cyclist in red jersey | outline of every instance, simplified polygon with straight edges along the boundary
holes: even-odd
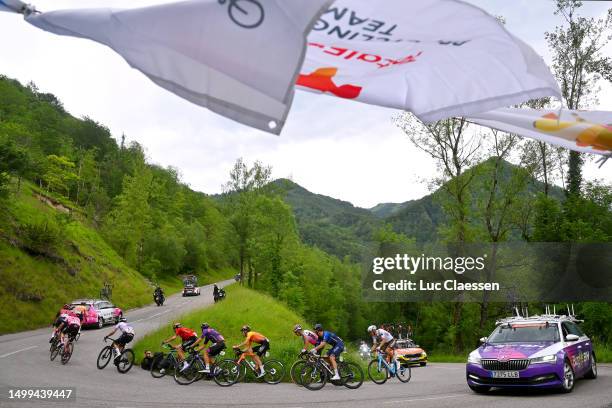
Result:
[[[196,342],[198,338],[197,333],[193,330],[188,328],[182,327],[181,323],[176,322],[178,323],[174,323],[173,327],[175,334],[169,338],[163,341],[162,344],[167,344],[179,337],[181,338],[182,342],[180,345],[173,346],[177,351],[179,362],[183,362],[183,366],[181,371],[183,371],[190,366],[185,359],[185,350],[190,347]]]

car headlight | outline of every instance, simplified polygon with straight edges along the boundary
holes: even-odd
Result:
[[[467,363],[477,364],[480,364],[481,362],[481,358],[479,354],[477,353],[471,353],[468,357]]]
[[[558,356],[554,355],[545,355],[547,356],[543,356],[535,358],[530,359],[530,364],[550,363],[555,363]]]
[[[421,354],[421,357],[427,357],[427,355],[425,351],[424,350]]]

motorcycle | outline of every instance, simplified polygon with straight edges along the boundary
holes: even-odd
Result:
[[[154,294],[154,300],[157,306],[162,306],[165,300],[165,298],[163,294],[156,294],[158,293]]]
[[[226,296],[224,289],[219,289],[217,293],[213,295],[215,303],[219,301],[224,299]]]

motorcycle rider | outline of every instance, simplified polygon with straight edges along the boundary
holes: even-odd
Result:
[[[153,297],[155,302],[158,304],[163,304],[164,300],[165,300],[164,293],[161,287],[159,286],[157,286],[154,292],[154,293]],[[159,297],[159,301],[157,300]]]
[[[213,298],[215,302],[219,299],[219,289],[217,285],[215,284],[213,288]]]

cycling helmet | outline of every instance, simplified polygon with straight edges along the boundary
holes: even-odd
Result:
[[[367,329],[367,331],[368,333],[374,331],[378,330],[376,329],[378,328],[374,325],[370,325]]]
[[[292,331],[297,332],[302,330],[302,326],[298,324],[297,324],[294,326],[294,330]]]
[[[62,308],[63,309],[67,310],[70,309],[71,309],[71,305],[67,304],[64,304]]]
[[[251,329],[249,325],[244,325],[241,329],[242,332],[247,332],[251,331]]]
[[[202,323],[201,325],[201,329],[204,330],[209,328],[211,326],[207,323]]]
[[[315,324],[313,328],[316,331],[321,331],[323,330],[323,326],[320,324]]]
[[[119,322],[127,322],[127,318],[126,318],[122,316],[122,317],[119,318]]]
[[[182,324],[178,322],[177,322],[173,324],[173,328],[176,329],[182,327]]]

